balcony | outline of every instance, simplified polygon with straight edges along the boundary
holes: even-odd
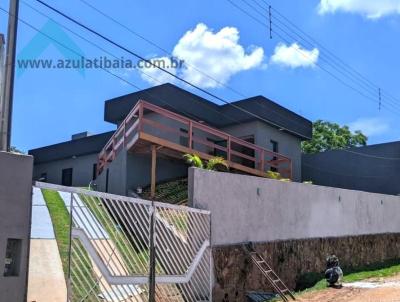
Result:
[[[152,151],[151,146],[156,146],[157,152],[163,155],[182,159],[182,155],[186,153],[197,154],[203,159],[207,160],[215,156],[220,156],[226,158],[231,170],[258,176],[265,176],[266,171],[273,170],[279,172],[283,178],[292,178],[292,166],[291,159],[280,154],[263,148],[201,123],[144,101],[140,100],[131,111],[120,125],[112,137],[100,153],[98,163],[98,175],[102,172],[110,162],[114,160],[119,152],[126,149],[128,152],[145,153]]]

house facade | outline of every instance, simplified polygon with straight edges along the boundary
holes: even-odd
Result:
[[[117,194],[126,195],[140,187],[149,185],[151,181],[151,146],[156,146],[157,158],[157,172],[155,177],[157,182],[187,176],[187,166],[182,159],[182,154],[188,152],[201,154],[206,160],[210,156],[222,156],[230,160],[235,171],[259,175],[270,169],[296,181],[301,181],[301,141],[311,139],[312,127],[311,122],[262,96],[258,96],[223,105],[219,105],[171,84],[164,84],[112,99],[105,102],[104,120],[116,126],[117,131],[92,136],[82,135],[68,142],[29,151],[35,158],[34,178],[56,183],[77,186],[86,186],[95,178],[99,190]]]
[[[334,150],[313,154],[304,154],[302,158],[302,177],[304,181],[312,181],[314,184],[333,187],[378,193],[396,195],[400,195],[400,141],[392,142],[352,148],[344,150]]]

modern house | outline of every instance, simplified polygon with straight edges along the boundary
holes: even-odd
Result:
[[[355,190],[395,195],[400,195],[400,141],[394,142],[371,145],[363,147],[358,147],[342,150],[335,150],[323,152],[315,154],[304,154],[302,158],[302,177],[304,181],[311,181],[315,184],[326,186]]]
[[[277,171],[283,176],[297,181],[301,181],[301,141],[310,139],[312,134],[312,122],[262,96],[258,96],[222,105],[219,105],[171,84],[161,85],[112,99],[105,102],[104,120],[117,126],[117,131],[90,136],[85,133],[74,136],[70,141],[29,151],[35,158],[34,178],[56,183],[75,186],[87,186],[95,177],[98,190],[125,195],[139,187],[153,183],[187,176],[187,166],[182,159],[183,153],[196,153],[205,160],[215,156],[221,156],[227,159],[232,170],[236,172],[262,176],[268,170]]]

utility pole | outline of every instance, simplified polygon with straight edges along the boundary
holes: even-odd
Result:
[[[5,38],[3,34],[1,32],[0,34],[0,122],[1,120],[2,107],[3,101],[2,103],[3,97],[4,86],[5,76]],[[1,122],[0,125],[1,127]],[[0,140],[1,142],[1,138]]]
[[[10,151],[11,143],[12,112],[14,83],[15,65],[17,35],[18,20],[19,0],[10,0],[8,30],[7,36],[5,68],[4,84],[2,94],[0,110],[0,150],[5,151]]]

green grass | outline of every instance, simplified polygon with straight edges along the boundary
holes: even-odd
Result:
[[[70,216],[67,209],[64,204],[63,200],[57,191],[43,189],[42,192],[48,208],[51,218],[59,251],[62,263],[64,274],[66,278],[68,273],[69,251],[70,222]]]
[[[149,260],[149,251],[146,249],[139,252],[134,250],[129,240],[110,214],[104,207],[101,201],[95,197],[89,197],[84,195],[80,195],[81,199],[94,215],[101,225],[102,225],[112,241],[115,245],[127,269],[131,274],[148,273],[148,268],[147,264]],[[142,266],[146,263],[145,267]]]
[[[70,228],[70,216],[62,198],[57,191],[42,189],[43,195],[50,214],[62,264],[65,280],[68,280]],[[73,301],[82,301],[83,298],[86,301],[97,301],[95,297],[86,296],[89,289],[92,289],[92,292],[97,293],[98,291],[98,286],[97,282],[90,259],[88,255],[79,242],[75,242],[73,250],[74,250],[72,257],[74,259],[71,263],[72,272],[71,273],[72,277],[81,280],[85,280],[85,282],[73,282],[72,286],[73,292]],[[78,263],[79,268],[74,263]]]
[[[396,275],[400,273],[400,259],[396,259],[392,260],[389,260],[382,262],[355,268],[344,268],[344,275],[343,282],[350,283],[364,280],[372,278],[379,278],[390,277]],[[322,279],[313,286],[300,292],[301,293],[325,289],[327,287],[325,279]],[[321,277],[322,278],[321,274],[319,274]]]

